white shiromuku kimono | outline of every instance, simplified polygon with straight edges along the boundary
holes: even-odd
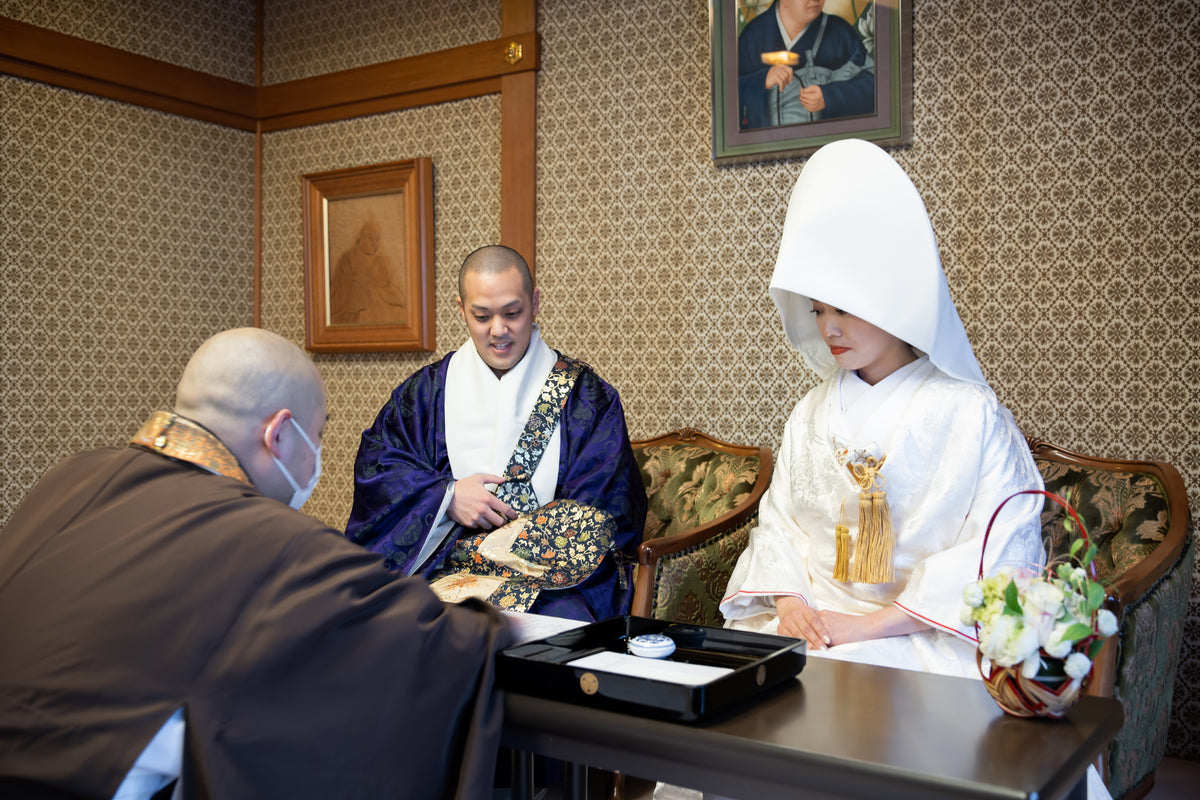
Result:
[[[775,596],[793,595],[820,609],[863,615],[892,605],[932,626],[917,633],[837,646],[810,654],[962,676],[976,675],[974,631],[961,624],[962,589],[978,575],[984,533],[991,515],[1005,498],[1017,491],[1043,486],[1024,440],[1011,418],[988,387],[948,377],[923,356],[872,387],[845,370],[818,386],[797,404],[788,421],[773,478],[760,506],[760,521],[733,573],[721,609],[731,627],[775,633]],[[835,531],[844,502],[845,525],[856,531],[859,487],[843,464],[846,453],[887,457],[883,469],[896,539],[894,555],[895,581],[883,585],[834,581]],[[1031,495],[1008,503],[994,525],[986,549],[985,571],[1002,562],[1041,563],[1044,559],[1040,535],[1040,501]]]
[[[769,293],[777,306],[787,338],[824,381],[799,402],[788,421],[774,477],[760,508],[760,523],[734,571],[721,608],[730,626],[775,631],[775,596],[792,594],[820,609],[864,615],[893,605],[932,627],[917,633],[835,646],[812,654],[959,675],[976,675],[974,631],[961,625],[962,591],[978,574],[983,536],[992,513],[1014,491],[1043,488],[1041,478],[1011,414],[1001,406],[983,376],[951,297],[928,214],[914,185],[897,163],[878,146],[859,140],[842,140],[823,147],[808,160],[792,191]],[[834,580],[835,530],[842,508],[856,550],[859,487],[845,465],[869,457],[886,458],[881,470],[895,534],[894,581],[882,585]],[[918,358],[871,387],[839,366],[811,311],[814,299],[857,317],[907,343]],[[1040,500],[1026,495],[1006,505],[986,547],[988,565],[1004,561],[1041,562]]]
[[[1044,486],[1029,450],[1010,413],[998,401],[980,369],[950,295],[929,216],[913,183],[888,153],[865,140],[845,139],[821,147],[806,163],[792,190],[769,292],[778,309],[786,337],[823,381],[798,403],[787,422],[772,481],[760,505],[759,522],[735,568],[720,607],[728,626],[768,632],[777,630],[776,597],[797,596],[818,609],[865,615],[893,606],[930,626],[915,633],[837,645],[810,655],[978,678],[975,631],[961,624],[962,590],[977,577],[983,552],[985,573],[1004,561],[1043,563],[1039,495],[1025,495],[1003,506],[984,549],[983,538],[993,513],[1010,494]],[[854,557],[860,487],[845,464],[880,466],[895,536],[892,582],[870,583],[834,580],[836,531],[843,508]],[[871,386],[839,366],[812,313],[813,300],[860,319],[907,343],[917,358]],[[1108,796],[1098,775],[1089,767],[1089,797]]]

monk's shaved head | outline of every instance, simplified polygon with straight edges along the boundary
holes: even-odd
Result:
[[[517,251],[502,245],[489,245],[477,249],[467,256],[460,268],[458,279],[459,298],[463,297],[465,276],[472,272],[484,275],[496,275],[514,267],[521,274],[522,287],[526,296],[533,297],[533,279],[527,262]]]
[[[326,397],[323,382],[314,364],[300,348],[278,335],[258,328],[240,328],[218,333],[202,344],[188,363],[178,385],[175,412],[201,424],[218,436],[240,460],[256,444],[262,423],[281,409],[288,409],[301,425],[312,426],[310,420],[324,417]]]

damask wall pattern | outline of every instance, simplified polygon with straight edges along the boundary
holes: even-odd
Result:
[[[273,84],[441,50],[497,38],[500,34],[500,3],[474,0],[345,0],[336,4],[323,0],[288,0],[284,2],[267,2],[264,14],[264,84]]]
[[[1200,61],[1193,46],[1200,32],[1200,7],[1184,0],[1133,8],[1084,1],[1065,15],[1060,7],[1023,0],[998,7],[945,0],[922,0],[914,16],[914,145],[894,154],[927,200],[953,294],[986,375],[1025,432],[1089,454],[1168,460],[1183,472],[1193,507],[1200,508],[1200,297],[1200,137]],[[538,77],[538,281],[543,295],[540,322],[551,346],[588,361],[621,391],[632,435],[643,438],[691,424],[730,441],[778,446],[786,414],[815,380],[785,341],[767,290],[789,191],[804,162],[800,159],[718,168],[712,164],[708,24],[704,2],[659,4],[651,16],[620,4],[542,0],[538,10],[544,62]],[[318,357],[338,407],[332,434],[331,470],[314,497],[312,512],[336,527],[347,518],[350,492],[331,475],[347,476],[359,429],[378,410],[384,391],[423,361],[409,356]],[[1200,646],[1186,641],[1177,688],[1172,754],[1200,757]],[[298,339],[297,277],[276,296],[268,295],[266,321]],[[308,131],[289,139],[338,160],[332,125],[319,146]],[[448,310],[439,305],[439,353],[460,343],[442,326]],[[439,288],[444,296],[449,265],[439,240]],[[369,38],[346,41],[349,49],[370,50]],[[458,227],[438,218],[438,239]],[[271,268],[297,260],[298,238],[291,254]],[[1195,600],[1189,614],[1193,631],[1200,614]],[[362,120],[335,130],[365,131]],[[447,138],[477,133],[450,127]]]
[[[1166,460],[1182,471],[1193,509],[1200,509],[1200,114],[1200,5],[1185,0],[1129,6],[1088,1],[1064,7],[1025,0],[1004,5],[922,0],[914,13],[914,144],[895,154],[926,200],[941,247],[949,284],[986,376],[1025,432],[1092,455]],[[778,445],[785,415],[814,380],[789,350],[766,292],[788,197],[802,160],[716,168],[711,164],[708,21],[704,3],[657,5],[652,19],[600,4],[547,0],[538,6],[544,53],[539,81],[538,260],[547,322],[559,347],[593,361],[622,392],[634,436],[646,437],[689,423],[736,442]],[[1193,635],[1184,642],[1168,752],[1200,759],[1200,644]],[[1199,575],[1189,613],[1189,630],[1200,633]]]
[[[255,0],[54,0],[0,0],[0,14],[26,23],[158,60],[251,85],[255,83]]]
[[[454,307],[458,266],[467,254],[480,245],[499,241],[500,135],[500,98],[494,95],[412,110],[264,135],[263,326],[303,345],[305,332],[302,230],[301,176],[310,173],[429,156],[433,159],[435,226],[435,301],[436,352],[340,354],[316,354],[314,358],[328,385],[330,417],[324,438],[322,479],[305,509],[338,530],[344,527],[352,502],[353,464],[361,432],[370,425],[392,391],[410,373],[466,341],[466,330]]]
[[[6,523],[18,501],[47,469],[72,452],[127,441],[151,410],[172,406],[177,379],[192,351],[212,333],[252,322],[253,186],[253,135],[0,75],[0,349],[0,526]]]

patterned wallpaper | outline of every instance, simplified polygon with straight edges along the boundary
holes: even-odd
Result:
[[[1089,454],[1170,461],[1182,471],[1193,509],[1200,510],[1200,89],[1200,5],[1188,0],[1129,6],[1088,1],[1064,7],[1027,0],[1003,4],[921,0],[914,16],[914,145],[895,155],[924,195],[940,242],[951,289],[986,375],[1025,432]],[[539,27],[545,47],[539,82],[538,254],[546,326],[555,345],[592,362],[622,391],[634,436],[648,436],[690,423],[731,441],[777,445],[787,413],[813,380],[786,345],[766,291],[789,192],[802,162],[712,167],[707,13],[702,3],[660,4],[652,20],[599,4],[549,0],[540,4]],[[1168,752],[1200,759],[1200,577],[1196,576],[1178,679]]]
[[[336,4],[323,0],[293,0],[274,2],[268,0],[264,14],[263,84],[273,84],[441,50],[500,37],[500,3],[475,0],[345,0]]]
[[[251,85],[255,83],[255,0],[42,0],[0,0],[0,14],[26,23],[158,60]]]
[[[309,173],[428,156],[434,164],[436,357],[466,342],[466,331],[453,306],[458,267],[465,255],[481,244],[499,239],[500,131],[500,104],[498,94],[421,109],[268,134],[264,140],[263,325],[303,345],[304,338],[302,213],[300,176]],[[336,528],[343,527],[349,514],[353,487],[353,462],[362,430],[369,426],[393,389],[407,375],[435,358],[435,353],[318,354],[314,357],[328,384],[330,403],[323,455],[323,477],[305,510]]]
[[[71,452],[127,441],[150,411],[171,406],[178,377],[191,352],[214,331],[251,323],[253,230],[253,135],[4,76],[0,78],[0,297],[0,525],[7,521],[17,502],[48,468]]]
[[[1089,454],[1169,460],[1183,473],[1193,508],[1200,509],[1200,5],[1191,0],[1116,6],[1092,0],[1063,6],[1020,0],[1006,4],[921,0],[914,19],[914,146],[895,155],[923,192],[942,250],[952,292],[987,376],[1025,432]],[[716,169],[712,163],[706,4],[698,1],[655,5],[653,15],[623,3],[543,0],[538,4],[544,67],[538,76],[538,279],[543,293],[542,331],[553,346],[589,361],[621,391],[634,437],[692,424],[731,442],[778,444],[785,416],[814,380],[786,344],[766,292],[789,190],[803,162],[768,162]],[[249,197],[229,202],[229,186],[249,174],[249,138],[198,124],[4,80],[4,381],[5,452],[29,453],[17,471],[6,467],[6,497],[18,496],[44,466],[83,444],[120,440],[144,409],[162,404],[173,379],[144,376],[146,363],[176,374],[180,356],[214,328],[248,319],[248,267],[173,295],[206,298],[205,307],[159,312],[162,325],[176,325],[169,362],[149,357],[142,312],[128,319],[127,301],[146,276],[130,277],[105,265],[140,263],[137,247],[176,244],[190,254],[220,237],[248,264]],[[435,159],[438,356],[466,338],[450,304],[454,271],[465,252],[498,236],[499,101],[494,97],[264,136],[264,326],[303,342],[299,174],[429,154]],[[498,31],[497,3],[461,1],[385,16],[361,0],[339,30],[336,47],[315,43],[316,14],[326,3],[267,1],[267,67],[271,82],[412,54],[398,40],[419,41],[421,51],[492,36]],[[219,231],[197,231],[149,206],[136,230],[97,222],[94,234],[31,245],[31,237],[71,204],[94,198],[71,188],[90,183],[120,191],[116,207],[154,186],[134,153],[106,141],[114,124],[150,120],[142,136],[202,138],[196,157],[229,177],[197,195],[189,210],[221,209],[237,217]],[[349,512],[351,465],[359,434],[383,403],[390,388],[436,354],[318,355],[332,398],[325,476],[307,510],[337,527]],[[1200,605],[1193,599],[1178,680],[1170,752],[1200,760]],[[50,292],[46,268],[56,250],[83,261],[105,277],[73,283],[73,292]],[[59,170],[71,176],[41,210],[43,190],[28,176]],[[39,434],[54,407],[56,422],[67,409],[70,442]],[[44,311],[65,296],[73,316],[96,321],[47,320]],[[8,133],[8,108],[22,107],[24,137]],[[196,272],[164,257],[176,280],[197,281]],[[424,47],[434,31],[455,31],[456,39]],[[486,31],[466,25],[466,17],[489,15]],[[75,343],[100,342],[82,359]]]
[[[924,195],[941,243],[949,283],[986,375],[1026,432],[1090,454],[1169,460],[1183,472],[1194,508],[1200,504],[1200,257],[1195,222],[1200,216],[1200,57],[1195,53],[1200,7],[1185,0],[1131,9],[1084,2],[1070,14],[1031,0],[1007,5],[1001,29],[989,4],[926,0],[917,7],[914,35],[914,146],[896,154]],[[703,3],[659,4],[652,18],[609,3],[542,0],[538,18],[544,49],[538,92],[538,265],[543,331],[551,345],[590,362],[621,391],[635,438],[693,424],[729,441],[778,445],[786,415],[814,380],[787,345],[766,292],[790,188],[803,163],[798,160],[715,168],[711,161],[707,12]],[[269,286],[264,307],[266,326],[301,338],[298,173],[419,154],[396,132],[431,116],[449,142],[479,135],[470,116],[456,122],[439,107],[268,137],[268,217],[267,243]],[[336,403],[326,473],[310,511],[336,526],[346,520],[357,431],[372,419],[392,385],[427,358],[383,354],[318,357]],[[435,155],[438,185],[439,354],[464,338],[447,304],[460,255],[495,234],[494,224],[463,232],[441,199],[450,162]],[[1200,737],[1188,727],[1200,718],[1200,645],[1190,636],[1178,682],[1173,751],[1200,759]],[[271,156],[281,145],[312,154],[285,167]],[[1200,608],[1193,602],[1190,631],[1200,634]],[[365,34],[346,46],[365,51],[370,40]],[[1128,64],[1143,65],[1130,86]]]

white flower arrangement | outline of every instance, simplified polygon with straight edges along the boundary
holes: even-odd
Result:
[[[1104,587],[1090,576],[1089,569],[1097,553],[1073,508],[1057,495],[1035,491],[1060,501],[1068,512],[1063,526],[1072,534],[1078,525],[1080,536],[1072,541],[1069,557],[1043,567],[1002,567],[994,574],[969,584],[964,588],[961,618],[964,624],[977,626],[980,652],[995,665],[1002,667],[1020,667],[1021,675],[1027,679],[1053,680],[1064,675],[1078,684],[1091,672],[1092,662],[1106,638],[1117,632],[1118,620],[1112,612],[1102,607],[1105,597]]]

